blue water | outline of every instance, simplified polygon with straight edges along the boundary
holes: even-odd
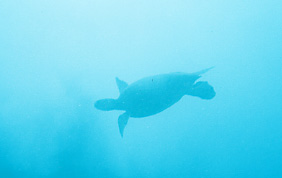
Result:
[[[220,178],[235,177],[282,177],[282,53],[282,1],[275,0],[249,1],[186,1],[180,0],[152,1],[130,0],[118,1],[97,0],[65,1],[4,0],[0,2],[0,178],[19,177],[193,177],[213,177]],[[129,118],[123,138],[119,134],[117,120],[122,111],[103,112],[94,108],[94,102],[103,98],[117,98],[119,94],[115,81],[115,76],[129,83],[147,76],[173,72],[195,72],[212,66],[216,67],[203,75],[200,80],[207,81],[215,88],[216,95],[211,101],[185,95],[178,103],[158,114],[144,118]]]

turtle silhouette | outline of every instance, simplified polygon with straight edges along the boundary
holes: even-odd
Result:
[[[178,72],[166,74],[162,74],[143,78],[129,85],[125,82],[116,77],[116,81],[120,94],[120,96],[116,99],[102,99],[95,102],[95,107],[100,110],[106,111],[115,110],[124,110],[125,112],[119,116],[118,120],[119,130],[122,137],[123,135],[124,129],[128,121],[129,117],[138,118],[150,116],[159,113],[164,110],[168,108],[177,102],[185,95],[195,96],[205,100],[209,100],[213,98],[216,94],[213,87],[205,81],[201,81],[195,82],[202,76],[200,75],[204,73],[211,69],[212,67],[198,72],[192,73],[186,73]]]

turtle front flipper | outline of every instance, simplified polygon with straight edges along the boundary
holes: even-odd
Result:
[[[123,114],[119,116],[118,120],[119,130],[122,137],[123,137],[123,135],[124,129],[127,123],[129,118],[129,114],[127,112],[123,113]]]
[[[120,93],[122,93],[128,86],[128,84],[124,81],[120,80],[117,76],[116,78],[116,83],[118,87]]]

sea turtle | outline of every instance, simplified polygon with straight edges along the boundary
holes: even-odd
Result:
[[[213,98],[216,94],[212,86],[205,81],[200,81],[196,83],[194,82],[201,77],[201,75],[212,68],[210,68],[194,73],[184,73],[178,72],[166,74],[157,75],[143,78],[129,85],[125,82],[116,77],[116,81],[120,94],[119,98],[115,99],[105,99],[99,100],[95,102],[95,107],[100,110],[106,111],[115,110],[123,110],[126,112],[119,116],[118,120],[119,130],[122,137],[124,129],[128,121],[129,117],[138,118],[149,116],[156,114],[168,108],[180,100],[184,95],[188,95],[195,96],[208,100]]]

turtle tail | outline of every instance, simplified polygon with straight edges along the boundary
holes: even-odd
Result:
[[[105,111],[109,111],[114,110],[118,107],[116,107],[117,104],[117,100],[113,99],[103,99],[96,101],[94,105],[97,109]]]

